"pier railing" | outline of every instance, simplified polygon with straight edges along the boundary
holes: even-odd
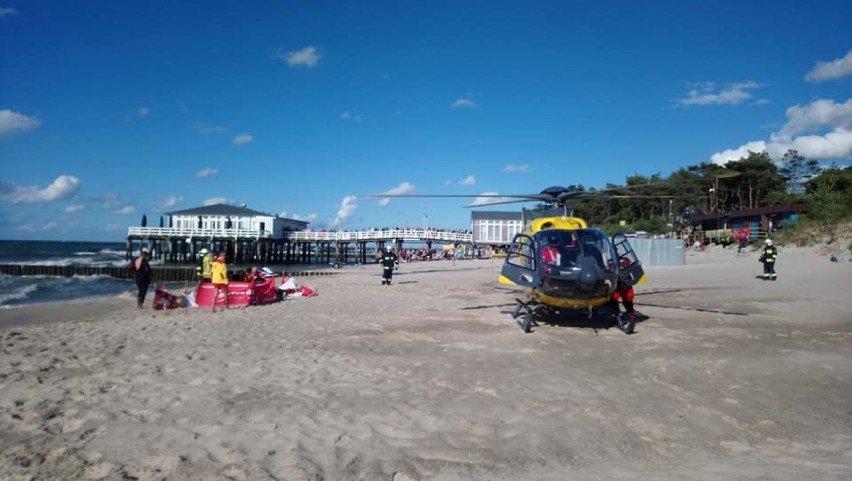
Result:
[[[293,241],[312,242],[320,241],[327,242],[343,242],[392,241],[397,239],[408,241],[425,241],[429,240],[442,242],[463,243],[472,243],[473,237],[472,233],[430,229],[375,229],[355,231],[287,231],[274,236],[271,231],[240,229],[179,228],[137,227],[129,227],[128,232],[128,237],[141,238],[155,238],[170,237],[203,239],[207,238],[266,239],[289,239]]]
[[[273,233],[270,231],[251,229],[219,228],[215,229],[211,228],[177,228],[155,227],[128,227],[128,237],[144,238],[153,237],[174,237],[197,238],[273,238]]]
[[[418,240],[422,241],[431,240],[442,242],[449,242],[472,243],[472,233],[425,229],[377,229],[375,230],[351,231],[301,231],[287,232],[286,237],[292,240],[301,241],[355,242],[378,241],[392,241],[396,239],[410,241]]]

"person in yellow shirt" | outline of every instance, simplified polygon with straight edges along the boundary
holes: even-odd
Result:
[[[212,305],[212,312],[216,312],[215,306],[219,296],[220,291],[224,290],[224,305],[227,310],[229,308],[228,289],[229,280],[228,279],[227,266],[225,260],[226,254],[223,250],[214,261],[211,267],[211,280],[214,286],[214,293]]]

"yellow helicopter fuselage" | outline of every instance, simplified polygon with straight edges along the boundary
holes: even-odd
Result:
[[[585,299],[581,299],[548,295],[541,290],[533,287],[524,287],[527,294],[539,302],[555,308],[574,309],[578,309],[592,307],[597,307],[604,304],[610,300],[609,296],[600,297]],[[552,216],[538,218],[531,220],[529,224],[529,234],[533,235],[542,230],[550,229],[557,230],[575,230],[588,228],[586,221],[580,218],[571,216]],[[509,285],[516,285],[518,284],[501,274],[498,279],[498,283]]]

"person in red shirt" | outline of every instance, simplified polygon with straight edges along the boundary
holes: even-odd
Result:
[[[554,231],[543,237],[543,242],[540,251],[541,259],[545,266],[545,269],[549,269],[547,266],[548,264],[556,266],[560,265],[559,237]],[[552,224],[547,223],[542,226],[542,230],[552,229]]]
[[[618,303],[620,299],[623,304],[627,315],[630,320],[636,320],[636,314],[633,301],[635,296],[634,290],[632,286],[627,286],[619,279],[616,288],[611,297],[611,305],[617,314],[620,311]],[[626,259],[621,259],[621,266],[626,268],[629,263],[630,262]]]

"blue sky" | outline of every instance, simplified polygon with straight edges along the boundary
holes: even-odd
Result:
[[[145,213],[153,226],[162,213],[221,201],[308,221],[318,230],[330,224],[347,229],[389,226],[469,227],[470,210],[463,199],[374,199],[364,195],[383,193],[464,194],[516,194],[537,192],[551,185],[579,184],[599,188],[637,173],[667,175],[682,166],[741,157],[749,150],[766,150],[777,159],[789,148],[825,163],[849,164],[852,152],[852,3],[847,1],[697,2],[425,1],[69,2],[0,0],[0,239],[121,240]]]

